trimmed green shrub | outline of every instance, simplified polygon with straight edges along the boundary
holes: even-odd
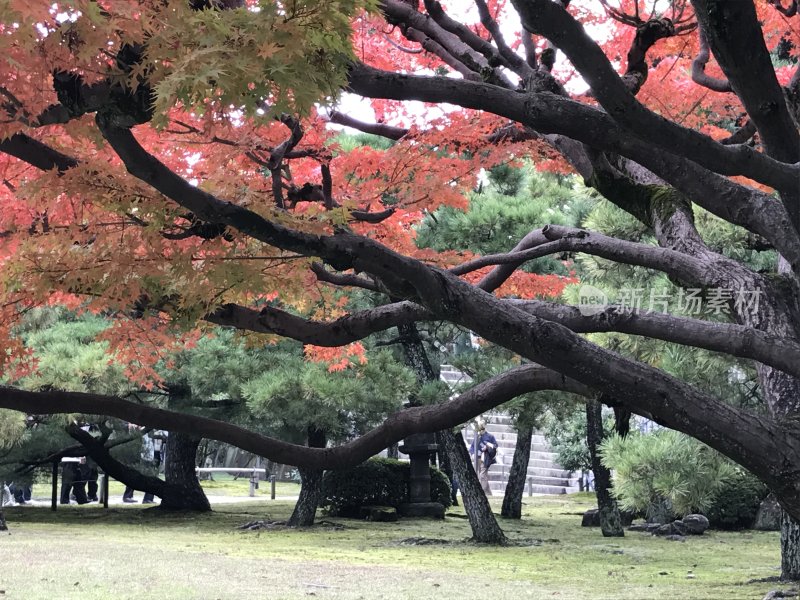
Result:
[[[357,517],[361,506],[377,505],[397,507],[401,504],[408,502],[408,485],[410,477],[410,464],[399,460],[384,458],[373,458],[351,469],[327,471],[323,478],[323,496],[322,507],[333,515]],[[446,507],[451,506],[451,489],[449,479],[438,469],[431,466],[431,491],[432,501],[441,503]]]
[[[711,527],[719,529],[743,529],[750,528],[754,523],[760,503],[768,495],[768,487],[749,472],[739,469],[732,478],[722,483],[715,498],[709,508],[704,513],[709,520]]]

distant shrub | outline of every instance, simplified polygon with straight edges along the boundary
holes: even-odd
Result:
[[[709,520],[711,527],[722,529],[741,529],[750,528],[754,523],[760,503],[768,495],[768,487],[750,473],[737,468],[737,473],[730,479],[722,483],[712,503],[704,513]]]
[[[408,462],[385,458],[373,458],[351,469],[326,471],[323,480],[323,496],[322,507],[332,514],[343,516],[357,516],[359,507],[371,505],[396,506],[408,502],[408,485],[410,477],[410,466]],[[451,489],[449,479],[438,469],[431,466],[431,491],[432,501],[441,503],[446,507],[451,506]]]

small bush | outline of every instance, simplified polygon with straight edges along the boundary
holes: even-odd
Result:
[[[681,433],[664,429],[651,434],[641,435],[632,434],[624,438],[614,436],[604,441],[601,447],[603,463],[614,471],[614,493],[623,509],[637,511],[646,511],[649,518],[658,516],[661,521],[695,512],[704,512],[708,510],[724,484],[733,479],[737,471],[733,464],[711,448]]]
[[[751,474],[743,470],[738,470],[734,477],[722,484],[715,498],[705,513],[712,527],[720,529],[744,529],[753,526],[760,503],[768,495],[768,489],[764,484]]]
[[[384,458],[373,458],[351,469],[327,471],[323,479],[323,498],[322,507],[332,514],[343,516],[357,516],[360,506],[379,505],[396,507],[408,501],[408,484],[410,477],[410,464],[399,460]],[[432,501],[441,503],[446,507],[451,506],[451,491],[449,479],[437,468],[431,466],[431,491]]]

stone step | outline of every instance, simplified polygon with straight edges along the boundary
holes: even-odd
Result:
[[[491,424],[512,425],[513,421],[510,416],[505,414],[499,413],[494,413],[488,415],[486,419],[487,424]]]
[[[537,485],[535,484],[530,487],[532,493],[542,495],[560,495],[569,493],[573,493],[578,491],[577,487],[563,486],[559,486]],[[505,483],[495,482],[490,482],[490,488],[492,491],[493,495],[503,495],[505,491]],[[523,497],[527,497],[529,493],[529,487],[527,482],[523,493]]]
[[[496,436],[500,434],[516,436],[517,432],[515,428],[511,425],[497,424],[488,424],[487,429],[490,433]]]
[[[512,437],[501,435],[495,435],[499,448],[511,449],[512,451],[516,448],[517,442],[516,436]],[[546,452],[551,453],[552,449],[549,444],[543,443],[531,443],[531,452]],[[472,439],[466,441],[470,447],[472,444]]]
[[[552,477],[540,476],[531,476],[530,479],[534,485],[568,486],[570,485],[570,479],[561,477]]]
[[[533,494],[559,494],[559,495],[568,493],[566,486],[558,486],[540,485],[534,484],[531,488]],[[528,490],[527,485],[526,487],[526,493]]]
[[[563,469],[560,465],[551,461],[538,461],[539,464],[533,464],[533,461],[529,461],[528,470],[542,471],[557,470]]]
[[[535,483],[549,484],[553,481],[566,482],[577,480],[577,477],[573,477],[571,473],[567,471],[559,469],[550,469],[546,470],[534,469],[528,469],[525,476],[533,479]],[[490,469],[489,474],[490,480],[507,479],[511,471],[511,465],[494,464]]]
[[[530,479],[534,485],[569,486],[571,481],[570,477],[548,477],[537,475],[530,475],[526,478],[526,482]],[[489,478],[490,481],[507,481],[507,471],[505,474],[500,471],[493,472],[490,469]]]
[[[533,468],[529,467],[527,471],[528,476],[536,476],[551,477],[568,480],[572,478],[572,472],[557,468],[545,468],[535,467]]]
[[[531,451],[530,461],[539,460],[547,460],[553,462],[555,462],[557,458],[557,453],[550,451]]]

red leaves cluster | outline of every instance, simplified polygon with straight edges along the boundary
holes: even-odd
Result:
[[[355,342],[345,346],[337,347],[325,347],[310,345],[304,345],[304,353],[307,360],[327,364],[328,372],[333,372],[342,371],[356,364],[366,364],[367,361],[365,348],[361,342]]]

